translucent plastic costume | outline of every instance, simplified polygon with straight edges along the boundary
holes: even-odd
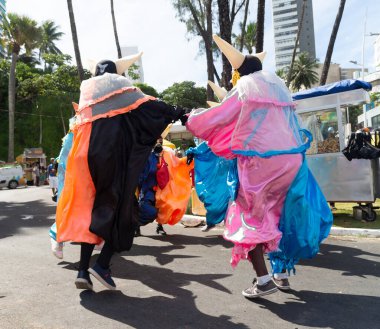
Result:
[[[224,220],[228,206],[229,200],[235,200],[238,187],[237,162],[236,159],[231,160],[227,160],[214,154],[205,142],[204,142],[194,148],[190,148],[185,154],[194,154],[195,189],[199,198],[203,203],[207,211],[206,216],[206,221],[209,226],[215,225]]]
[[[82,82],[79,106],[76,117],[76,124],[73,130],[73,145],[68,157],[64,188],[58,202],[56,217],[57,227],[57,242],[67,241],[84,242],[97,245],[103,239],[110,243],[114,251],[129,250],[132,246],[135,230],[138,224],[138,205],[135,194],[139,177],[157,139],[169,124],[181,118],[185,111],[169,105],[143,93],[137,88],[132,86],[128,79],[117,74],[106,73]]]
[[[307,168],[304,155],[311,142],[311,134],[299,126],[290,94],[284,83],[274,74],[262,70],[241,77],[220,105],[206,109],[197,109],[192,112],[187,123],[187,128],[195,135],[207,141],[209,146],[214,153],[227,159],[237,159],[239,182],[239,188],[236,200],[229,205],[226,216],[224,237],[234,243],[231,264],[235,267],[241,259],[248,259],[248,252],[252,250],[259,244],[263,244],[265,252],[281,252],[272,257],[274,267],[281,270],[286,266],[290,270],[300,257],[312,257],[317,252],[320,240],[328,235],[332,220],[331,213],[322,194]],[[292,233],[291,242],[285,235]],[[311,193],[302,196],[303,190]],[[295,203],[300,206],[296,209],[292,209]],[[283,244],[279,244],[284,232]]]
[[[164,146],[162,155],[164,158],[168,166],[169,176],[169,180],[164,188],[157,188],[156,195],[156,208],[158,209],[157,222],[160,224],[165,224],[174,225],[179,222],[185,213],[187,207],[191,192],[192,183],[190,173],[195,165],[192,162],[189,166],[186,162],[187,157],[181,158],[176,157],[174,151],[170,148]]]

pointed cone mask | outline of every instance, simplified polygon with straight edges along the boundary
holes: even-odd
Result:
[[[257,53],[253,55],[258,58],[261,62],[263,62],[265,57],[266,57],[266,51],[262,51],[264,52]]]
[[[220,105],[220,103],[212,101],[207,101],[207,105],[208,103],[209,107],[213,107],[219,105]]]
[[[230,63],[233,69],[237,69],[241,66],[244,61],[245,57],[241,52],[236,49],[230,44],[218,36],[214,34],[213,38],[215,42],[218,46],[219,48],[226,57]]]
[[[172,126],[172,124],[169,124],[163,132],[162,132],[161,136],[164,140],[168,134],[169,133]]]
[[[214,83],[212,81],[208,81],[208,83],[220,101],[222,101],[225,97],[227,93],[227,90],[218,86]]]
[[[72,102],[72,105],[76,113],[78,111],[79,105],[78,103]]]
[[[91,76],[95,76],[96,66],[96,65],[98,62],[98,61],[91,59],[87,59],[84,66],[85,66],[85,68],[93,75]]]
[[[140,59],[143,53],[144,52],[140,52],[140,53],[128,56],[115,60],[116,67],[117,69],[117,73],[120,75],[127,71],[130,66]]]

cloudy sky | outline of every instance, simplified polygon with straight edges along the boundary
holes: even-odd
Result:
[[[144,51],[143,62],[145,82],[153,86],[160,91],[176,82],[187,80],[195,81],[199,85],[205,85],[207,78],[205,57],[198,54],[199,39],[187,35],[185,25],[177,19],[170,0],[114,0],[120,42],[122,46],[137,46]],[[96,59],[113,59],[117,57],[113,33],[109,0],[73,0],[74,10],[76,21],[81,54],[83,63],[87,58]],[[379,16],[380,8],[380,0],[347,0],[345,10],[335,45],[332,61],[340,64],[344,67],[356,67],[348,61],[352,60],[361,61],[365,11],[368,7],[367,22],[367,33],[380,32]],[[40,22],[49,19],[53,19],[65,34],[57,46],[64,52],[74,56],[66,0],[7,0],[7,11],[27,15]],[[314,23],[317,57],[323,61],[340,0],[313,0]],[[266,0],[265,34],[264,47],[268,54],[264,64],[264,69],[274,71],[274,48],[272,19],[271,0]],[[376,37],[365,37],[365,63],[374,71],[374,60],[373,43]],[[255,20],[257,1],[252,0],[250,20]]]

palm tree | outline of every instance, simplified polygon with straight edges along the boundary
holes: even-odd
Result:
[[[256,39],[256,51],[257,53],[263,51],[264,39],[264,28],[265,8],[265,0],[258,0],[257,18]]]
[[[292,58],[288,72],[288,77],[287,75],[286,84],[288,88],[291,80],[292,72],[295,58],[300,36],[302,29],[303,22],[304,18],[304,15],[307,3],[307,0],[303,0],[302,10],[301,12],[301,16],[298,27],[298,30],[295,43],[293,50]]]
[[[122,56],[121,50],[119,42],[119,40],[118,36],[116,23],[114,11],[114,4],[113,0],[110,0],[111,8],[111,13],[113,25],[114,34],[115,38],[116,45],[118,56],[118,58],[121,58]]]
[[[62,54],[61,50],[56,46],[56,42],[61,39],[61,38],[64,34],[65,33],[59,31],[59,26],[55,25],[55,23],[51,20],[47,20],[42,23],[41,28],[42,34],[42,38],[41,42],[39,46],[39,59],[41,59],[42,55],[47,53],[54,54]]]
[[[332,32],[330,38],[329,44],[327,50],[325,59],[320,80],[320,85],[324,85],[326,82],[328,74],[330,64],[335,42],[339,28],[342,17],[344,10],[346,0],[341,0],[337,15],[335,21]]]
[[[318,82],[318,75],[316,71],[315,71],[318,67],[317,60],[310,57],[308,53],[302,51],[298,56],[294,63],[292,74],[290,81],[291,89],[295,91],[299,90],[303,87],[307,89],[311,87],[314,84]]]
[[[256,45],[256,31],[257,25],[255,22],[251,22],[246,26],[246,30],[243,34],[243,30],[240,35],[234,35],[235,39],[235,46],[241,51],[243,51],[243,48],[246,48],[250,55],[253,51],[253,47],[257,46]],[[240,23],[240,28],[242,28],[242,23]]]
[[[25,54],[30,55],[34,49],[37,48],[41,38],[41,31],[36,21],[26,16],[20,16],[13,13],[9,13],[7,18],[4,14],[2,19],[1,28],[4,34],[3,41],[8,51],[11,55],[11,62],[9,75],[8,92],[9,120],[8,160],[8,162],[14,162],[14,119],[15,107],[16,85],[16,81],[15,77],[16,71],[16,66],[22,46],[25,50]]]
[[[72,0],[67,0],[69,16],[73,42],[77,66],[78,70],[78,74],[81,82],[82,81],[83,81],[85,77],[84,76],[84,72],[81,60],[78,38],[76,28],[75,18],[74,15],[72,3]]]

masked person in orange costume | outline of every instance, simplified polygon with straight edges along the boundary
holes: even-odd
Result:
[[[81,243],[81,253],[78,276],[75,282],[78,289],[92,289],[92,283],[89,276],[89,272],[105,286],[110,289],[115,289],[116,285],[112,279],[109,264],[113,253],[129,250],[132,246],[135,230],[138,224],[138,205],[135,194],[139,176],[157,139],[170,123],[180,119],[184,125],[187,119],[184,109],[171,106],[143,93],[131,84],[130,80],[122,76],[129,66],[141,57],[141,53],[114,61],[105,60],[98,63],[92,70],[94,77],[82,82],[79,106],[76,116],[73,145],[68,157],[64,188],[58,203],[56,217],[58,242],[72,241]],[[89,269],[90,258],[95,245],[105,239],[105,244],[94,266]]]
[[[156,220],[158,224],[156,231],[159,234],[166,234],[162,225],[166,224],[173,225],[177,224],[182,218],[185,213],[190,198],[192,183],[190,173],[194,167],[194,163],[189,161],[186,157],[179,158],[175,155],[175,151],[166,146],[163,146],[163,150],[160,156],[157,173],[157,181],[158,185],[155,196],[156,200],[156,207],[158,211]],[[160,170],[167,170],[167,174],[161,174]]]

